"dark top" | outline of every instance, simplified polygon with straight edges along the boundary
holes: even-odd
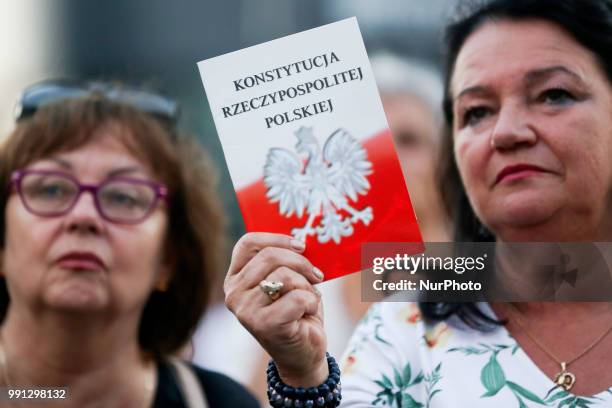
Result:
[[[222,374],[206,370],[196,366],[190,365],[203,388],[210,408],[230,408],[234,407],[241,408],[259,408],[260,406],[256,399],[242,386],[228,377]],[[158,364],[158,385],[155,396],[153,408],[182,408],[186,407],[171,366],[166,362],[162,362]]]

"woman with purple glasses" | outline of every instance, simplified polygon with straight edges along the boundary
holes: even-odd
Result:
[[[195,143],[177,136],[172,124],[177,109],[158,95],[96,87],[58,82],[39,84],[25,92],[16,128],[0,150],[0,248],[1,252],[0,305],[0,385],[2,405],[18,406],[36,397],[43,406],[82,407],[194,407],[219,406],[257,407],[257,402],[243,388],[226,377],[185,364],[172,357],[187,343],[206,305],[222,237],[221,208],[215,196],[210,170]]]

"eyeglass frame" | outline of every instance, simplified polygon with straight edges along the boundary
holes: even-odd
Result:
[[[68,173],[50,170],[21,169],[11,172],[10,185],[15,187],[21,202],[28,212],[35,215],[48,218],[59,217],[68,214],[75,206],[84,192],[91,192],[97,212],[101,218],[111,223],[132,225],[142,223],[156,208],[160,199],[167,203],[168,201],[168,190],[165,185],[149,180],[127,177],[116,177],[110,178],[98,184],[83,184],[75,177]],[[135,220],[122,220],[114,219],[105,214],[99,201],[98,195],[98,191],[109,183],[118,181],[123,181],[131,183],[145,185],[151,187],[155,194],[154,199],[149,208],[142,217]],[[22,190],[22,179],[29,174],[50,175],[62,176],[75,184],[79,188],[73,201],[65,210],[61,211],[46,213],[41,213],[34,210],[29,206]]]

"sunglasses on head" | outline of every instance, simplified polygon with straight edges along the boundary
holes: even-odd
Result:
[[[179,107],[177,102],[163,95],[148,90],[105,82],[65,80],[50,80],[34,84],[24,90],[17,104],[15,111],[15,117],[17,121],[31,117],[40,108],[45,105],[67,99],[87,97],[98,94],[112,101],[126,104],[149,114],[170,125],[176,125],[179,114]]]

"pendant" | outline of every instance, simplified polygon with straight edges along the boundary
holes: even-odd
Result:
[[[561,371],[555,377],[555,383],[566,391],[569,391],[574,385],[576,381],[576,378],[574,374],[566,370],[566,363],[562,361],[561,366]]]

